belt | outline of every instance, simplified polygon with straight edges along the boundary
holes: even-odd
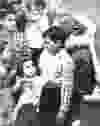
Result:
[[[55,82],[49,81],[46,83],[46,88],[55,88],[59,87],[60,89],[61,85],[59,82],[59,84]]]

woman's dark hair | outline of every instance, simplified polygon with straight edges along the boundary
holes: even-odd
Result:
[[[0,9],[8,9],[8,0],[0,0]]]
[[[26,15],[24,11],[20,9],[20,11],[19,9],[16,13],[16,22],[17,30],[20,32],[24,32],[25,31],[26,23],[27,22],[26,19]]]
[[[43,0],[35,0],[35,3],[34,1],[35,6],[41,8],[42,9],[46,8],[46,2]]]
[[[8,2],[8,11],[9,13],[13,13],[16,14],[16,10],[14,6],[16,6],[14,5],[20,6],[20,5],[22,2],[22,0],[16,0],[18,1],[14,1]]]
[[[52,26],[42,34],[43,38],[49,37],[56,45],[58,39],[58,42],[60,40],[63,46],[67,37],[66,33],[65,32],[61,27],[56,26]]]

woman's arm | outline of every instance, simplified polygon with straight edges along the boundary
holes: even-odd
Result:
[[[16,84],[12,87],[12,91],[15,92],[21,87],[21,78],[20,80],[17,76],[16,79]]]
[[[91,41],[89,45],[91,53],[93,63],[95,72],[95,78],[100,84],[100,62],[96,54],[95,46],[94,43],[95,45],[94,41]]]

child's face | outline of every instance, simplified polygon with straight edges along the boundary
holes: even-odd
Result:
[[[36,73],[36,67],[34,66],[32,61],[31,60],[29,61],[25,61],[23,65],[23,67],[24,75],[27,76],[31,77],[35,75]]]

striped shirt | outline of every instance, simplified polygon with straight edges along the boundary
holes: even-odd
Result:
[[[22,100],[24,101],[30,99],[34,99],[32,100],[34,103],[37,97],[39,98],[41,94],[42,87],[44,83],[43,79],[41,77],[37,76],[30,78],[23,78],[17,81],[16,85],[14,87],[15,91],[16,89],[21,87],[23,91],[22,93],[23,99]]]

